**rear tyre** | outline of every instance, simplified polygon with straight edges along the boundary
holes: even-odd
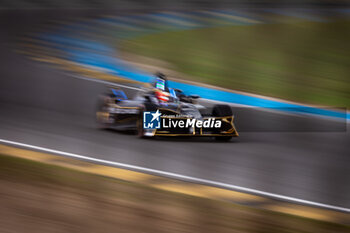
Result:
[[[143,113],[145,110],[146,109],[141,109],[140,112],[137,122],[137,133],[138,137],[144,139],[149,139],[153,137],[150,136],[146,136],[145,133],[145,129],[143,127]]]
[[[228,105],[215,105],[213,109],[212,116],[217,117],[222,117],[231,116],[233,115],[231,107]],[[220,141],[230,141],[232,138],[232,136],[217,136],[216,135],[215,140]]]
[[[137,136],[140,138],[145,138],[144,134],[143,121],[143,115],[144,109],[140,109],[140,113],[137,121]]]
[[[103,130],[108,129],[108,124],[104,123],[101,116],[100,117],[100,113],[104,112],[105,102],[105,98],[103,96],[99,96],[99,98],[97,100],[95,113],[95,117],[96,127],[99,129]]]

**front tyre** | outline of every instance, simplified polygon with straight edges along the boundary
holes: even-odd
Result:
[[[216,136],[215,139],[216,141],[220,141],[225,142],[230,141],[232,138],[232,136]]]
[[[217,104],[219,105],[215,105],[213,109],[212,115],[215,117],[224,117],[231,116],[233,115],[231,107],[229,105]]]
[[[213,109],[212,116],[217,117],[224,117],[231,116],[233,115],[231,107],[229,105],[217,104],[219,105],[215,105]],[[232,136],[216,136],[215,139],[217,141],[226,142],[231,140],[232,138]]]

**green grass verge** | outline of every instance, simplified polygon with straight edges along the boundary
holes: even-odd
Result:
[[[168,32],[144,36],[123,42],[120,47],[123,51],[160,59],[171,63],[177,71],[196,77],[196,81],[233,89],[306,103],[326,105],[338,107],[350,107],[350,22],[346,21],[339,22],[323,23],[302,22],[286,24],[264,24],[248,26],[232,26]]]
[[[29,232],[39,232],[43,229],[47,232],[95,232],[100,231],[109,232],[114,229],[121,229],[125,232],[252,232],[286,233],[291,232],[349,232],[350,228],[343,225],[308,219],[229,203],[164,191],[137,184],[90,174],[57,166],[44,164],[23,159],[0,155],[0,188],[2,196],[0,202],[6,214],[1,216],[5,221],[1,229],[15,232],[24,227]]]

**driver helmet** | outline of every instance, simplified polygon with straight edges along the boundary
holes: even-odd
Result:
[[[167,79],[165,75],[162,73],[158,72],[154,75],[156,76],[156,81],[155,79],[154,86],[155,88],[163,91],[167,91],[168,90]]]

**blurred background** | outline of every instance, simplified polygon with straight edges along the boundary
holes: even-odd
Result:
[[[5,232],[261,232],[349,232],[350,191],[348,114],[347,109],[350,102],[350,46],[350,2],[345,0],[301,1],[294,0],[218,1],[167,1],[75,0],[71,1],[5,0],[0,2],[0,139],[22,143],[198,178],[343,208],[342,212],[333,213],[324,208],[312,209],[308,206],[290,207],[288,203],[248,196],[221,195],[218,200],[175,193],[179,184],[171,184],[171,192],[153,189],[163,184],[158,180],[151,180],[153,187],[126,182],[8,157],[8,148],[0,146],[0,228]],[[215,103],[222,101],[231,104],[240,137],[228,143],[216,143],[209,139],[174,139],[140,140],[134,134],[97,129],[94,118],[97,97],[106,90],[106,82],[118,83],[130,98],[136,94],[135,88],[150,81],[158,70],[165,73],[173,86],[181,84],[187,94],[200,94],[200,103],[210,108]],[[187,183],[186,187],[194,188],[195,184]],[[31,156],[29,152],[19,151],[24,154]]]

